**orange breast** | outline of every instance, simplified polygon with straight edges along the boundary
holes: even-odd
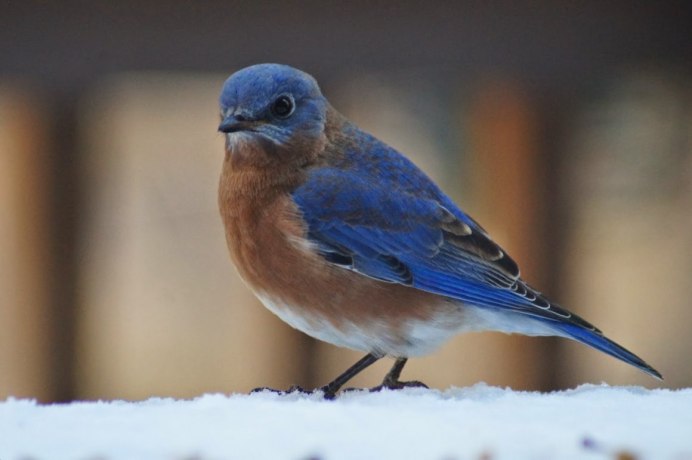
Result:
[[[219,202],[231,256],[241,276],[269,309],[293,326],[319,339],[346,347],[401,356],[413,354],[411,348],[426,348],[424,344],[418,344],[414,325],[438,324],[441,331],[440,342],[453,334],[463,320],[462,313],[458,305],[439,296],[401,285],[379,281],[327,262],[314,250],[314,246],[306,240],[306,230],[298,209],[290,198],[289,191],[295,186],[294,179],[277,175],[270,177],[259,172],[234,172],[227,163],[221,178]],[[440,343],[431,343],[432,348]]]

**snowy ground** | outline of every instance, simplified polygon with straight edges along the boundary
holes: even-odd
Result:
[[[152,399],[141,402],[91,402],[43,406],[27,400],[8,400],[0,403],[0,460],[29,459],[325,459],[481,459],[626,458],[692,460],[692,389],[673,391],[586,385],[573,390],[549,394],[525,393],[478,384],[472,387],[440,391],[417,389],[376,393],[358,392],[344,394],[334,401],[323,401],[316,395],[309,396],[294,394],[281,396],[267,392],[250,395],[205,395],[193,400]]]

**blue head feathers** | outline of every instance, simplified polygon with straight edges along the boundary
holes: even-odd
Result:
[[[233,138],[233,133],[242,133],[258,140],[270,141],[276,145],[286,145],[296,138],[314,138],[322,135],[328,106],[317,83],[310,75],[286,65],[274,64],[258,64],[241,70],[230,76],[224,84],[220,97],[221,123],[218,129]]]

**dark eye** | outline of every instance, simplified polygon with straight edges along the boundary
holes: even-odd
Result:
[[[271,107],[271,113],[280,118],[287,118],[294,112],[295,106],[293,99],[289,96],[283,95],[277,98],[273,103]]]

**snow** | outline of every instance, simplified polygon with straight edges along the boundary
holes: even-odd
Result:
[[[360,391],[345,393],[333,401],[322,400],[319,395],[259,393],[226,395],[209,394],[190,400],[155,398],[139,402],[111,401],[42,405],[30,400],[9,399],[0,403],[0,459],[244,459],[478,459],[627,458],[628,453],[636,458],[692,459],[692,389],[674,390],[584,385],[572,390],[551,393],[521,392],[481,384],[466,388],[453,388],[443,391],[416,388],[375,393]]]

